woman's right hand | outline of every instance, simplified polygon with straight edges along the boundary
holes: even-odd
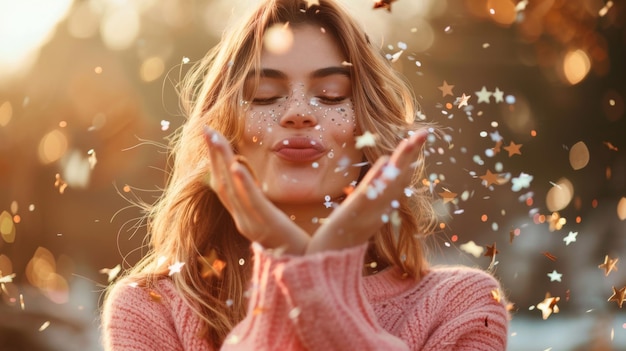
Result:
[[[218,132],[206,126],[204,132],[206,142],[208,146],[209,162],[209,184],[231,215],[240,233],[252,241],[260,243],[264,247],[274,249],[283,249],[285,253],[295,254],[299,255],[304,253],[309,242],[309,235],[271,202],[265,196],[247,167],[238,161],[228,141]]]

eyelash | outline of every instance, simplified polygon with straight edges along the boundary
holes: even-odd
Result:
[[[323,97],[314,97],[323,103],[330,105],[337,104],[343,102],[347,97],[343,96],[333,97],[325,97],[321,96]],[[266,98],[256,98],[252,100],[253,103],[259,105],[269,105],[275,103],[278,99],[282,98],[278,96],[274,97]]]

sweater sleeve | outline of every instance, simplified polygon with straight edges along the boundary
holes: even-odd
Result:
[[[294,257],[289,255],[282,255],[275,250],[266,250],[257,243],[253,243],[252,248],[254,255],[254,264],[250,287],[248,293],[249,298],[246,316],[227,336],[221,349],[223,351],[232,351],[253,350],[262,351],[279,350],[290,351],[303,349],[297,337],[290,317],[292,313],[275,281],[272,273]]]
[[[459,271],[439,286],[437,296],[433,296],[432,306],[438,305],[431,310],[414,311],[413,318],[418,319],[430,314],[438,314],[438,326],[428,337],[424,346],[420,351],[501,351],[506,350],[508,321],[508,314],[506,310],[504,298],[496,299],[493,294],[500,291],[500,285],[494,277],[483,271],[465,268]]]
[[[380,326],[364,293],[362,285],[362,275],[363,257],[368,244],[336,251],[329,251],[293,259],[277,267],[274,276],[286,300],[296,332],[306,350],[408,350],[408,346],[399,338],[388,333]]]
[[[116,284],[104,304],[102,316],[103,339],[104,349],[108,351],[181,351],[183,348],[172,324],[167,318],[170,313],[165,305],[159,302],[160,296],[156,291],[151,294],[146,289],[132,285],[125,281],[121,281]]]

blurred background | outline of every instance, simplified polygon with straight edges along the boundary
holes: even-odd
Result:
[[[376,45],[409,80],[422,107],[418,119],[439,123],[446,135],[427,144],[428,177],[422,182],[432,190],[441,219],[441,232],[429,240],[433,264],[463,264],[492,270],[504,286],[503,294],[513,305],[508,350],[626,350],[626,315],[612,293],[626,286],[626,267],[620,270],[626,251],[626,26],[626,6],[622,0],[400,0],[394,1],[347,0],[343,3],[357,16]],[[154,201],[165,183],[166,137],[184,121],[178,106],[175,85],[218,39],[228,23],[256,0],[0,0],[0,323],[0,350],[100,350],[98,314],[103,290],[117,274],[141,257],[145,233],[141,213],[131,200]]]

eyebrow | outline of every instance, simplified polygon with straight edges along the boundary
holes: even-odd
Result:
[[[311,78],[322,78],[337,74],[345,76],[349,78],[351,77],[350,70],[349,68],[340,66],[330,66],[313,71],[310,75]],[[280,79],[287,79],[288,77],[285,73],[279,70],[267,68],[265,68],[260,71],[260,76],[262,77]],[[255,75],[255,71],[251,71],[246,78],[250,78]]]

